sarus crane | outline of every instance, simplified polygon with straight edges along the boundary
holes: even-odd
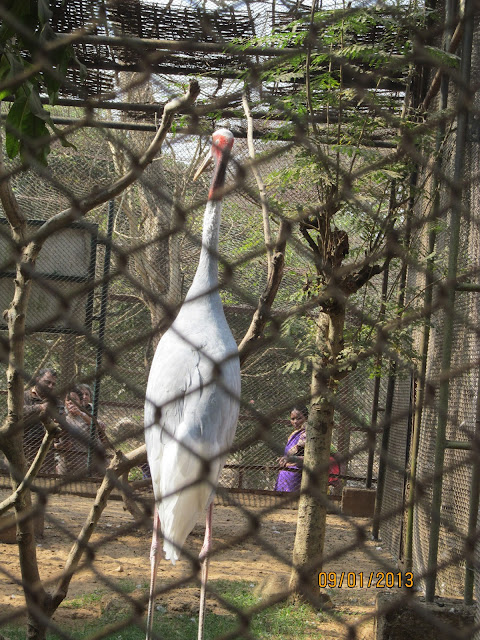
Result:
[[[155,498],[155,509],[151,555],[151,580],[147,621],[147,640],[151,637],[156,577],[159,551],[159,529],[163,533],[165,558],[175,564],[187,537],[195,525],[199,516],[206,511],[206,526],[204,542],[200,553],[201,569],[201,589],[198,639],[202,639],[205,608],[205,588],[208,571],[208,558],[211,542],[213,500],[219,476],[234,438],[239,411],[240,383],[240,366],[237,347],[225,317],[219,292],[218,267],[218,246],[223,189],[228,161],[233,142],[233,135],[228,129],[221,129],[214,132],[210,153],[196,174],[195,179],[213,158],[215,166],[203,220],[202,244],[198,266],[191,286],[176,319],[157,345],[148,380],[145,407],[145,439]]]

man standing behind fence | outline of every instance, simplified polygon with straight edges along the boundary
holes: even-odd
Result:
[[[35,379],[34,385],[24,393],[24,417],[26,424],[24,432],[24,450],[27,466],[30,466],[38,451],[46,431],[44,423],[50,421],[52,418],[48,410],[49,406],[56,406],[57,410],[61,410],[61,406],[53,395],[57,380],[57,374],[55,370],[51,368],[46,368],[40,370]],[[41,468],[41,472],[46,473],[54,473],[55,469],[54,452],[50,449]]]

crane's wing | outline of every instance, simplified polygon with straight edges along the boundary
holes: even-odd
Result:
[[[160,456],[164,440],[163,431],[166,427],[168,435],[175,437],[178,426],[183,421],[185,392],[193,383],[192,377],[195,372],[195,362],[197,358],[195,350],[172,331],[167,331],[158,345],[151,367],[147,385],[144,417],[145,431],[145,439],[149,460]]]
[[[165,446],[174,442],[177,446],[213,460],[227,452],[233,441],[239,411],[240,377],[238,358],[230,358],[215,367],[211,359],[203,356],[195,348],[177,349],[173,358],[170,351],[162,356],[162,367],[156,367],[156,358],[153,362],[147,388],[145,408],[145,438],[149,460],[151,468],[164,464]]]
[[[200,335],[190,335],[191,343],[184,339],[174,325],[162,338],[155,353],[148,380],[145,407],[145,437],[149,458],[161,456],[161,446],[171,437],[177,440],[187,434],[177,432],[179,425],[183,423],[191,437],[198,442],[205,438],[209,444],[218,443],[218,447],[228,448],[231,444],[238,415],[238,400],[240,396],[240,371],[238,358],[236,354],[236,345],[225,321],[226,335]]]
[[[205,509],[211,499],[227,454],[233,441],[239,410],[240,382],[240,371],[238,357],[225,359],[225,351],[212,355],[219,343],[205,344],[205,352],[210,348],[209,358],[202,350],[174,337],[169,338],[166,333],[157,350],[149,378],[145,411],[145,436],[153,486],[165,541],[166,558],[175,561],[179,551],[201,512]]]

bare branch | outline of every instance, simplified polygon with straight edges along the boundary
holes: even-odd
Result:
[[[35,478],[45,459],[53,440],[57,434],[57,429],[53,428],[45,433],[42,442],[34,459],[28,471],[20,483],[12,494],[0,504],[0,515],[12,507],[23,493],[30,488],[31,483]]]
[[[271,309],[282,280],[284,267],[286,242],[291,232],[291,226],[290,222],[286,220],[282,220],[280,226],[274,252],[272,259],[272,268],[267,280],[266,286],[260,298],[249,328],[246,333],[239,346],[239,352],[241,365],[243,365],[248,356],[255,350],[255,345],[258,341],[267,323],[271,318]]]
[[[72,547],[66,562],[63,574],[52,596],[52,614],[66,596],[71,579],[75,572],[83,555],[86,551],[87,545],[104,510],[111,492],[118,484],[118,479],[131,468],[146,462],[146,447],[143,445],[133,451],[126,454],[118,451],[107,469],[102,483],[97,492],[95,500],[80,533]]]
[[[4,210],[7,219],[13,231],[13,236],[16,241],[23,239],[26,228],[26,219],[13,192],[10,181],[10,177],[5,168],[3,161],[3,154],[0,154],[0,200]],[[0,149],[3,145],[3,141],[0,134]]]
[[[426,112],[435,96],[436,96],[440,88],[442,75],[446,72],[441,68],[436,71],[436,72],[431,84],[423,101],[419,108],[419,112]],[[456,27],[450,42],[448,49],[448,53],[455,53],[460,43],[461,36],[463,31],[463,22],[460,22]]]
[[[79,201],[77,205],[69,208],[57,214],[44,223],[34,235],[35,242],[40,243],[56,231],[66,226],[92,209],[116,197],[135,181],[139,178],[145,169],[154,159],[160,149],[171,126],[175,114],[180,111],[191,108],[200,92],[198,81],[194,80],[190,84],[189,90],[184,96],[172,100],[165,105],[160,126],[152,142],[143,155],[139,158],[128,172],[107,188],[98,191],[94,191],[88,196]]]
[[[252,162],[250,166],[253,174],[257,183],[262,210],[263,225],[265,242],[267,254],[268,278],[270,278],[273,266],[273,252],[271,231],[266,191],[265,186],[255,163],[256,162]],[[253,140],[253,120],[246,95],[244,93],[242,97],[242,102],[247,122],[247,141],[250,158],[254,161],[256,156]]]

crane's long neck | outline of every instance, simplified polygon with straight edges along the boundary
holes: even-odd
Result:
[[[222,204],[222,189],[225,183],[226,171],[229,155],[229,151],[212,148],[215,159],[215,168],[211,183],[203,221],[202,245],[198,267],[192,284],[186,298],[187,299],[204,294],[218,295],[218,251],[220,224]]]
[[[186,299],[213,291],[218,291],[218,248],[222,201],[220,200],[208,200],[204,214],[202,238],[202,245],[199,262],[193,281]]]

